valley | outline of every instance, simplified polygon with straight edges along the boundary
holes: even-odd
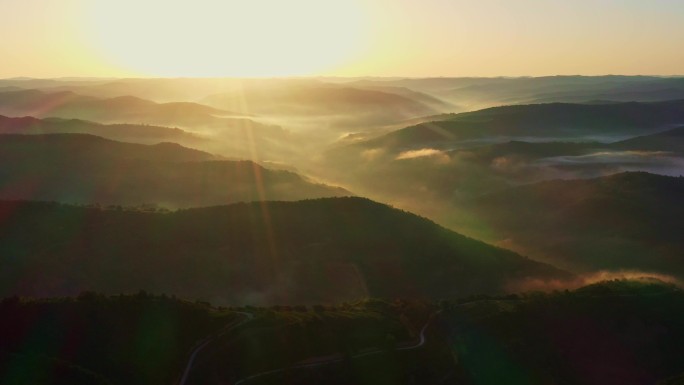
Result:
[[[255,80],[126,79],[104,80],[0,80],[0,290],[3,331],[24,330],[0,344],[0,371],[14,383],[152,384],[384,383],[389,384],[496,383],[505,377],[514,383],[618,383],[654,382],[681,374],[684,369],[667,357],[677,355],[677,332],[682,260],[682,193],[684,102],[675,98],[680,78],[555,77],[524,79],[287,79]],[[596,371],[582,356],[593,357],[585,339],[609,325],[616,329],[616,339],[602,338],[599,350],[612,353],[631,330],[638,338],[626,342],[629,350],[650,352],[656,360],[640,356],[638,365],[622,355]],[[635,99],[608,98],[628,88]],[[554,345],[540,342],[533,329],[542,330]],[[21,345],[26,338],[36,338],[42,345]],[[563,329],[578,339],[565,339]]]

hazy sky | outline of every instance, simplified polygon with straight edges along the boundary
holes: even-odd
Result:
[[[288,0],[0,0],[0,77],[30,76],[37,77],[77,76],[281,76],[320,75],[429,76],[503,76],[569,74],[684,74],[684,0]]]

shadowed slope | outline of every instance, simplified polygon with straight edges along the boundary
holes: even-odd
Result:
[[[581,104],[546,104],[496,107],[469,113],[456,114],[451,119],[426,123],[405,128],[359,144],[364,147],[392,149],[419,148],[427,146],[448,146],[459,141],[476,140],[494,140],[498,137],[516,138],[533,137],[550,139],[562,138],[601,137],[605,138],[630,136],[635,134],[652,133],[667,127],[684,123],[684,101],[670,101],[654,103],[624,103],[589,105]]]
[[[361,198],[330,198],[289,203],[265,202],[186,210],[167,214],[88,209],[45,203],[4,202],[0,206],[0,247],[4,252],[0,294],[63,295],[87,289],[116,293],[135,287],[227,303],[315,303],[340,301],[367,296],[437,298],[473,293],[503,291],[514,281],[531,278],[567,278],[567,274],[547,265],[534,262],[512,252],[487,245],[442,228],[423,218]]]
[[[8,117],[0,115],[0,133],[5,134],[89,134],[115,140],[129,141],[138,143],[153,144],[161,141],[206,144],[207,139],[177,128],[147,125],[120,124],[105,125],[84,120],[55,118],[39,119],[32,117]]]
[[[616,175],[586,180],[555,180],[512,188],[482,196],[477,202],[476,209],[480,216],[500,238],[531,254],[544,256],[554,263],[581,270],[612,269],[635,269],[665,273],[684,277],[681,265],[684,246],[681,235],[684,231],[684,209],[680,201],[684,195],[684,179],[643,173],[624,173]]]
[[[51,200],[78,203],[98,203],[108,205],[137,205],[154,203],[169,207],[203,206],[264,199],[293,200],[320,197],[351,195],[346,190],[314,183],[293,172],[270,170],[250,161],[228,161],[208,153],[183,147],[174,143],[146,145],[117,142],[89,135],[73,134],[53,135],[0,135],[0,197],[7,199]]]
[[[680,288],[653,280],[621,280],[596,283],[574,291],[453,303],[443,313],[443,327],[458,358],[461,371],[454,383],[470,385],[477,384],[540,384],[595,385],[630,385],[653,384],[684,371],[682,356],[684,315],[681,310],[684,305],[684,294]]]
[[[668,151],[678,153],[684,153],[684,126],[651,135],[641,136],[614,143],[611,146],[615,148],[638,150],[663,151]]]

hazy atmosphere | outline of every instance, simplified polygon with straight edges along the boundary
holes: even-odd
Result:
[[[0,0],[0,385],[546,385],[680,385],[684,383],[684,85],[684,5],[681,1],[429,0],[192,0]]]
[[[62,77],[67,76],[130,77],[397,76],[423,77],[446,76],[537,76],[567,74],[593,75],[610,74],[651,75],[675,75],[681,73],[684,6],[678,0],[602,0],[592,1],[526,0],[515,1],[501,0],[466,1],[458,0],[294,0],[285,2],[274,0],[235,1],[205,0],[190,1],[134,0],[0,0],[3,63],[0,76]]]

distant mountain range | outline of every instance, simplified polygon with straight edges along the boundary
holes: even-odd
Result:
[[[451,110],[449,104],[429,95],[402,88],[380,88],[368,89],[345,87],[337,85],[299,86],[275,84],[241,88],[212,95],[202,99],[202,103],[218,108],[283,119],[290,124],[311,125],[343,130],[351,128],[367,130],[369,126],[382,126],[399,122],[409,119]]]
[[[313,85],[320,85],[325,83],[314,79],[253,79],[231,78],[117,78],[107,79],[98,78],[94,79],[0,79],[0,86],[10,86],[25,89],[38,89],[48,92],[72,91],[82,95],[103,98],[113,98],[131,95],[161,103],[184,101],[197,101],[209,95],[236,88],[259,86],[264,84],[284,86]]]
[[[160,102],[183,101],[197,101],[209,95],[220,93],[227,90],[272,87],[284,88],[299,87],[349,87],[358,89],[379,90],[409,97],[405,90],[422,94],[459,107],[448,110],[455,112],[462,108],[472,110],[500,105],[557,102],[586,103],[599,100],[617,102],[646,102],[684,99],[684,77],[628,76],[603,76],[575,76],[460,78],[312,78],[286,79],[78,79],[0,79],[0,87],[14,87],[28,89],[41,89],[52,92],[59,91],[74,91],[80,94],[107,98],[131,95]],[[417,101],[427,101],[415,94]]]
[[[0,88],[4,85],[6,97],[13,99],[23,99],[22,93],[44,93],[52,96],[31,96],[37,100],[3,109],[0,95],[0,114],[15,116],[29,115],[39,117],[52,116],[90,120],[101,122],[145,123],[161,125],[175,125],[188,128],[205,127],[220,128],[233,123],[238,119],[249,120],[256,114],[282,125],[300,128],[365,129],[397,123],[409,119],[446,112],[453,112],[461,109],[432,95],[403,87],[352,87],[342,84],[309,79],[122,79],[107,81],[43,81],[36,79],[0,79]],[[39,107],[51,106],[51,116],[35,110]],[[151,100],[161,102],[155,106],[142,104]],[[195,102],[199,102],[217,107],[212,110]]]
[[[366,114],[373,111],[378,105],[384,105],[399,112],[410,113],[412,117],[448,111],[455,111],[454,106],[430,94],[403,87],[381,85],[364,87],[347,85],[343,82],[332,82],[319,79],[110,79],[80,81],[28,79],[0,79],[0,87],[4,87],[8,90],[37,89],[51,93],[69,91],[82,95],[101,98],[116,98],[130,95],[162,103],[183,101],[194,102],[204,99],[223,105],[228,104],[235,107],[234,111],[244,112],[248,110],[284,114],[323,114],[328,115],[342,111],[350,112],[350,107],[354,106],[353,114]]]
[[[684,77],[621,76],[608,76],[570,76],[473,78],[376,79],[351,82],[352,86],[383,86],[406,87],[416,91],[427,93],[471,110],[501,105],[557,102],[586,103],[599,100],[617,102],[649,102],[684,99]]]
[[[23,90],[19,91],[0,92],[0,114],[16,117],[31,116],[39,118],[52,117],[87,120],[103,123],[115,123],[148,124],[192,128],[228,128],[247,124],[260,125],[244,117],[228,117],[235,114],[230,112],[195,103],[185,102],[158,103],[132,96],[123,96],[106,99],[80,95],[70,91],[54,92],[45,92],[38,90]]]
[[[360,86],[359,89],[384,92],[386,93],[395,94],[409,98],[429,106],[438,111],[446,111],[457,112],[461,108],[427,93],[416,91],[406,87],[386,86],[377,85],[379,86]]]
[[[562,104],[558,103],[496,107],[478,111],[453,115],[450,119],[428,122],[405,128],[355,145],[370,148],[400,149],[432,147],[441,148],[452,146],[458,146],[459,142],[476,141],[489,142],[509,138],[534,138],[547,140],[601,138],[608,140],[655,132],[684,124],[684,100],[652,103],[571,104]]]
[[[56,204],[7,201],[0,203],[0,247],[3,251],[3,268],[0,272],[0,295],[73,295],[84,289],[115,293],[137,288],[230,304],[327,303],[371,296],[417,298],[441,298],[477,293],[505,292],[515,281],[529,279],[567,279],[570,275],[553,267],[532,261],[514,253],[467,238],[438,226],[426,219],[361,198],[332,198],[289,203],[264,202],[185,210],[166,214],[81,208]]]

